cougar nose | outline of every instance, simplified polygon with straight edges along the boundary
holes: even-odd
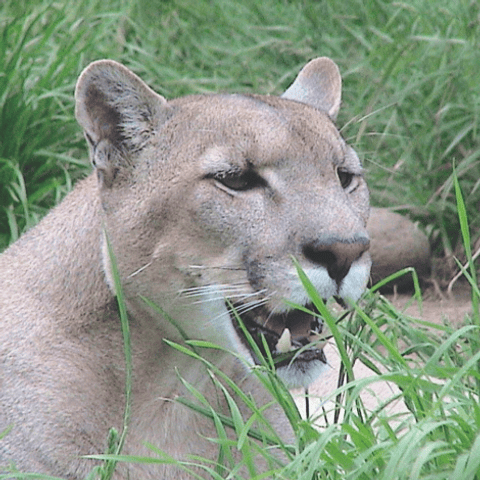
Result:
[[[347,274],[353,262],[369,249],[370,242],[368,236],[358,236],[351,239],[343,239],[335,238],[310,241],[303,246],[303,253],[306,258],[311,261],[326,268],[329,275],[338,285]]]

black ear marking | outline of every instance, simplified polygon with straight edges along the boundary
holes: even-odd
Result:
[[[93,148],[94,146],[94,142],[91,136],[86,132],[84,132],[84,135],[86,139],[88,144]]]
[[[121,153],[117,151],[116,147],[108,139],[104,139],[93,146],[91,158],[92,164],[95,167],[100,185],[104,186],[108,188],[112,187],[116,178],[120,170],[119,164],[120,166]]]
[[[120,111],[109,104],[105,95],[94,85],[90,85],[86,91],[85,100],[85,105],[91,116],[97,134],[100,139],[107,139],[119,148],[125,142],[125,138],[122,134],[121,126],[122,122],[122,116]]]

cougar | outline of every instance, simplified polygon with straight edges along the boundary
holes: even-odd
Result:
[[[48,215],[0,256],[0,433],[0,466],[73,479],[83,479],[97,462],[84,456],[105,453],[107,435],[112,427],[121,430],[125,405],[125,360],[116,286],[121,284],[130,326],[133,371],[132,410],[123,454],[155,456],[145,443],[149,443],[177,459],[187,459],[190,453],[215,460],[218,453],[214,423],[174,399],[187,394],[184,382],[189,382],[217,407],[228,412],[224,395],[216,391],[202,363],[172,347],[165,339],[182,344],[185,338],[210,342],[220,348],[203,349],[204,357],[223,371],[262,406],[273,400],[248,368],[259,363],[258,352],[246,337],[248,331],[263,353],[268,347],[274,360],[283,354],[276,371],[289,387],[306,386],[318,377],[327,361],[318,340],[323,327],[296,272],[294,257],[324,300],[334,296],[346,302],[357,300],[365,289],[370,270],[369,241],[365,226],[369,211],[368,191],[357,154],[343,139],[335,123],[341,100],[341,78],[337,64],[324,56],[308,63],[281,97],[246,94],[193,95],[168,102],[123,65],[110,60],[95,61],[84,70],[76,85],[76,116],[85,134],[94,170]],[[170,465],[119,463],[113,477],[117,480],[182,479],[191,477]],[[292,435],[287,419],[275,404],[266,410],[270,422],[290,440]],[[116,283],[113,266],[117,266],[120,283]],[[292,308],[295,303],[314,313]]]

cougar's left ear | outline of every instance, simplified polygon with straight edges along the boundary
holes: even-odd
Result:
[[[341,99],[341,76],[338,66],[329,58],[325,57],[321,57],[311,61],[302,69],[293,83],[284,93],[282,97],[288,99],[297,101],[308,104],[326,112],[332,119],[336,119],[340,107]]]
[[[75,91],[77,120],[83,128],[91,149],[92,162],[97,170],[99,178],[105,186],[111,186],[117,175],[121,176],[122,169],[128,169],[128,163],[145,145],[160,123],[166,120],[170,109],[165,99],[153,91],[137,76],[124,66],[112,60],[100,60],[91,64],[83,71],[78,80]]]

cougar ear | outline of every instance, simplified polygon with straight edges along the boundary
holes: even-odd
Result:
[[[92,63],[84,70],[78,79],[75,92],[77,121],[83,128],[91,149],[92,162],[96,168],[100,179],[109,187],[120,170],[128,165],[135,153],[143,149],[158,125],[167,118],[169,108],[165,99],[153,91],[137,76],[124,66],[112,60],[101,60]]]
[[[332,119],[336,119],[340,107],[341,99],[341,76],[338,66],[329,58],[325,57],[321,57],[311,61],[302,69],[293,83],[284,93],[282,97],[288,99],[297,101],[308,104],[327,113]]]

